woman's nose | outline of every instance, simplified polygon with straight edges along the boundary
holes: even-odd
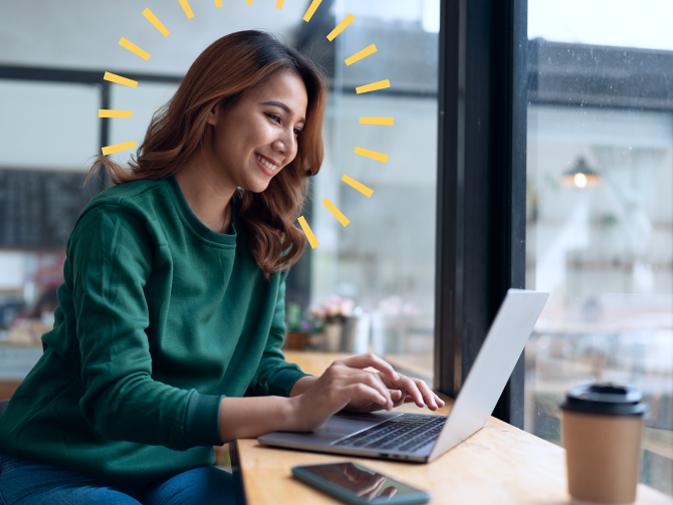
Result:
[[[286,150],[285,142],[281,139],[277,139],[272,143],[272,147],[275,151],[280,153],[285,154]]]
[[[295,146],[295,140],[293,135],[284,135],[275,140],[272,145],[273,149],[282,154],[286,155],[294,150]]]

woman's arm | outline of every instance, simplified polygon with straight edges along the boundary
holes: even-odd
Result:
[[[268,396],[273,395],[285,397],[290,396],[290,392],[295,383],[305,375],[296,365],[288,363],[285,359],[283,351],[284,337],[287,331],[285,320],[285,296],[287,271],[274,274],[279,282],[271,324],[263,353],[260,360],[254,377],[246,392],[246,396]]]
[[[105,202],[88,208],[79,219],[69,240],[65,272],[66,285],[72,290],[72,300],[76,329],[76,343],[81,361],[80,375],[83,389],[79,404],[80,409],[94,430],[105,440],[121,440],[182,450],[197,446],[211,446],[219,441],[218,417],[221,394],[207,394],[176,387],[155,379],[152,374],[152,356],[146,331],[150,324],[149,305],[145,288],[152,269],[152,260],[155,254],[155,243],[144,216],[133,207]]]
[[[254,438],[265,433],[276,431],[293,431],[296,424],[295,415],[296,409],[291,398],[276,396],[259,397],[225,398],[220,400],[219,427],[221,439],[224,443],[240,438]]]

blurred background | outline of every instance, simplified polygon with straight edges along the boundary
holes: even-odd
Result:
[[[275,9],[275,0],[224,0],[220,9],[210,0],[190,0],[194,17],[188,20],[177,1],[97,0],[0,0],[0,281],[0,398],[8,398],[41,353],[40,336],[52,325],[66,242],[78,213],[99,187],[82,188],[82,178],[101,146],[142,139],[152,113],[170,98],[193,59],[213,40],[240,29],[264,29],[313,58],[329,77],[330,95],[324,131],[327,158],[319,175],[313,180],[306,212],[321,247],[307,252],[288,277],[287,312],[289,349],[359,352],[370,349],[431,382],[434,344],[435,249],[439,0],[325,0],[309,24],[301,21],[309,1],[287,0],[282,9]],[[650,407],[644,441],[642,481],[673,495],[673,126],[673,38],[665,22],[673,17],[673,4],[668,0],[641,0],[637,10],[626,0],[529,0],[526,285],[552,294],[526,350],[526,430],[559,444],[559,403],[569,386],[595,379],[633,383],[643,391]],[[133,89],[102,81],[104,70],[139,79],[140,87]],[[370,200],[339,182],[344,172],[375,190]],[[149,6],[172,32],[166,39],[140,15]],[[152,53],[146,62],[116,44],[122,35]],[[344,229],[321,204],[323,197],[332,200],[352,222]],[[391,89],[356,96],[355,86],[388,78]],[[331,43],[324,36],[350,12],[358,19]],[[133,119],[97,119],[98,108],[134,110]],[[355,146],[386,153],[391,161],[384,165],[352,153]],[[342,60],[374,42],[380,51],[348,67]],[[359,116],[395,116],[395,126],[360,125]],[[120,163],[128,161],[128,151],[113,156]]]

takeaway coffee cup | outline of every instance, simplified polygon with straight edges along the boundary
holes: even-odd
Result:
[[[639,476],[642,423],[646,407],[642,400],[642,394],[634,388],[607,383],[579,385],[567,392],[566,399],[562,406],[562,440],[565,447],[569,493],[574,499],[585,502],[605,504],[622,504],[635,502]]]

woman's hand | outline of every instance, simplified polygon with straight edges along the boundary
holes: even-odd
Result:
[[[433,393],[423,381],[399,374],[384,360],[372,354],[365,354],[334,361],[320,377],[314,380],[298,395],[291,399],[294,403],[296,429],[303,431],[313,431],[322,425],[330,416],[343,409],[353,412],[369,412],[381,409],[390,409],[403,403],[413,401],[420,407],[427,406],[433,410],[444,405],[443,401]]]
[[[388,389],[393,403],[393,408],[405,403],[413,402],[419,407],[427,407],[433,411],[444,406],[445,402],[431,390],[429,386],[421,379],[409,377],[398,373],[396,373],[397,378],[391,380],[389,375],[380,373],[378,370],[367,372],[379,375],[380,379]],[[344,409],[354,412],[369,412],[377,410],[381,408],[379,405],[369,402],[353,399]]]

